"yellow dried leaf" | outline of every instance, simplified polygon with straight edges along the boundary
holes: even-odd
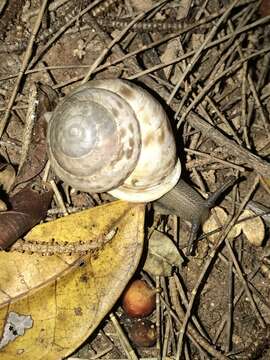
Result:
[[[52,222],[41,224],[33,228],[25,237],[26,240],[40,242],[51,242],[64,243],[66,242],[71,243],[80,241],[85,242],[88,240],[92,241],[104,234],[107,234],[122,217],[125,216],[127,211],[135,207],[132,204],[120,201],[115,201],[115,202],[101,206],[96,207],[93,209],[86,210],[70,215],[67,217],[63,217]]]
[[[252,219],[248,219],[240,223],[242,230],[248,241],[251,245],[257,246],[261,246],[263,241],[265,237],[265,228],[263,220],[259,217],[256,217]],[[239,220],[241,220],[245,218],[251,217],[255,215],[255,213],[250,210],[247,209],[243,211],[243,212],[239,218]]]
[[[14,360],[19,358],[23,360],[36,359],[57,360],[69,355],[93,332],[103,318],[112,308],[135,271],[139,262],[143,246],[144,230],[144,206],[140,204],[132,204],[119,201],[68,216],[46,224],[38,225],[28,234],[27,239],[39,241],[49,241],[53,239],[57,242],[94,241],[101,239],[111,234],[110,241],[94,252],[83,256],[79,255],[56,255],[45,257],[41,255],[11,252],[0,252],[0,264],[1,268],[0,279],[1,288],[0,295],[0,326],[2,337],[0,341],[0,358],[7,360]]]

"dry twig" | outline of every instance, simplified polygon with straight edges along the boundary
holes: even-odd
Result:
[[[48,0],[44,0],[41,7],[37,18],[35,23],[31,37],[29,41],[28,46],[23,59],[22,65],[10,98],[7,107],[3,120],[1,121],[0,128],[0,140],[6,127],[7,123],[9,119],[11,110],[17,95],[17,93],[26,69],[32,55],[34,42],[42,21],[43,16],[47,6]]]

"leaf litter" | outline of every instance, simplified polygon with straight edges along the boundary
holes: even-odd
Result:
[[[33,2],[20,7],[12,0],[0,8],[1,52],[1,154],[7,161],[10,174],[3,175],[1,196],[10,222],[16,207],[12,210],[12,198],[32,184],[52,177],[46,166],[46,119],[42,116],[56,105],[59,94],[65,95],[84,78],[100,78],[121,77],[141,81],[170,106],[169,112],[178,138],[184,143],[186,155],[178,149],[182,161],[186,160],[187,178],[203,192],[208,192],[224,181],[225,175],[240,172],[246,177],[225,199],[204,228],[194,257],[184,255],[188,227],[173,216],[148,215],[143,228],[143,208],[129,208],[121,203],[104,205],[113,199],[104,194],[82,194],[57,184],[66,215],[77,209],[78,223],[70,215],[57,219],[62,210],[57,199],[42,204],[42,217],[24,201],[30,195],[24,195],[23,207],[16,208],[20,216],[27,216],[27,220],[8,244],[22,236],[42,219],[46,223],[36,226],[23,240],[15,241],[13,251],[1,253],[2,324],[1,357],[14,360],[18,353],[26,358],[38,356],[48,359],[69,354],[79,346],[98,325],[98,329],[73,356],[84,358],[174,358],[181,355],[185,358],[269,359],[269,241],[269,227],[259,216],[267,215],[269,200],[269,90],[269,14],[267,1],[239,1],[230,12],[231,1],[168,1],[152,15],[116,39],[110,53],[111,26],[131,17],[151,7],[153,2],[101,1],[87,13],[75,19],[79,12],[75,1],[43,3],[43,9]],[[148,320],[155,323],[158,339],[156,345],[148,349],[132,344],[125,333],[131,321],[122,312],[117,302],[125,286],[135,272],[157,290],[157,309]],[[228,223],[247,195],[246,200],[264,206],[264,214],[243,210],[223,242],[222,237]],[[46,109],[35,109],[35,97],[30,97],[36,82],[45,96],[37,101]],[[160,27],[165,33],[150,30],[148,46],[138,34],[159,25],[160,21],[167,24]],[[103,215],[102,206],[113,207],[117,220],[111,222]],[[148,251],[144,247],[142,259],[138,268],[144,237],[159,233],[156,244],[150,236]],[[85,237],[91,246],[76,253],[72,243],[84,245]],[[74,56],[79,44],[84,44],[80,56]],[[108,226],[97,224],[98,214]],[[81,9],[94,5],[83,0]],[[94,219],[95,231],[88,224]],[[55,342],[51,341],[51,333],[56,333]],[[14,188],[14,169],[18,168]],[[24,317],[35,322],[20,322]],[[170,31],[172,22],[179,27]],[[225,14],[218,28],[216,22]],[[93,218],[88,218],[88,211],[93,211]],[[171,49],[172,41],[176,41],[175,49]],[[63,251],[71,243],[68,254]],[[33,339],[37,339],[36,346],[31,346]],[[36,32],[35,24],[43,28]],[[12,316],[16,324],[10,327]],[[211,155],[219,148],[218,156]],[[77,230],[83,230],[81,239]],[[181,20],[182,12],[188,17]],[[12,329],[18,333],[10,336]],[[28,249],[21,247],[28,242]]]

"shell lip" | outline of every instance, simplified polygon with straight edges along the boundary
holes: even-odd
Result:
[[[131,189],[127,189],[124,185],[122,185],[115,189],[108,191],[108,193],[115,197],[119,199],[131,202],[149,202],[154,201],[160,198],[165,194],[171,190],[177,183],[180,177],[181,171],[181,164],[179,159],[178,159],[174,168],[170,174],[162,181],[162,183],[153,187],[149,187],[144,189],[139,190],[135,188]]]

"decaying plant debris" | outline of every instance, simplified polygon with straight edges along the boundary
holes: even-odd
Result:
[[[195,256],[185,256],[188,226],[173,216],[162,216],[150,209],[147,214],[145,230],[147,239],[157,230],[167,236],[166,250],[158,252],[154,246],[148,250],[152,257],[151,272],[147,273],[143,268],[147,250],[137,273],[157,290],[157,308],[149,319],[156,324],[157,340],[155,347],[145,348],[137,347],[127,336],[132,323],[117,305],[86,343],[70,359],[78,357],[88,359],[156,358],[189,359],[269,359],[270,307],[270,278],[269,209],[270,199],[270,84],[269,66],[270,62],[270,9],[268,0],[193,0],[161,1],[117,0],[43,1],[5,0],[0,7],[0,143],[1,155],[19,171],[15,181],[19,186],[30,185],[33,180],[50,180],[55,192],[46,220],[52,220],[64,215],[112,201],[108,194],[88,194],[71,191],[60,183],[56,187],[46,162],[45,138],[46,122],[42,117],[44,110],[51,111],[59,97],[69,93],[74,87],[91,79],[122,78],[131,80],[148,89],[162,103],[170,117],[175,132],[179,156],[183,165],[183,176],[203,193],[214,191],[229,174],[240,178],[237,184],[220,205],[229,214],[225,222],[216,215],[217,231],[214,242],[202,233],[196,247]],[[254,217],[261,216],[265,225],[265,236],[262,245],[255,247],[240,231],[235,238],[227,236],[235,225],[245,221],[240,216],[244,208],[251,208]],[[154,264],[164,264],[165,273],[153,270]],[[5,188],[0,199],[10,206]],[[39,101],[43,106],[37,110]],[[50,101],[43,96],[49,94]],[[170,238],[174,245],[168,245]]]

